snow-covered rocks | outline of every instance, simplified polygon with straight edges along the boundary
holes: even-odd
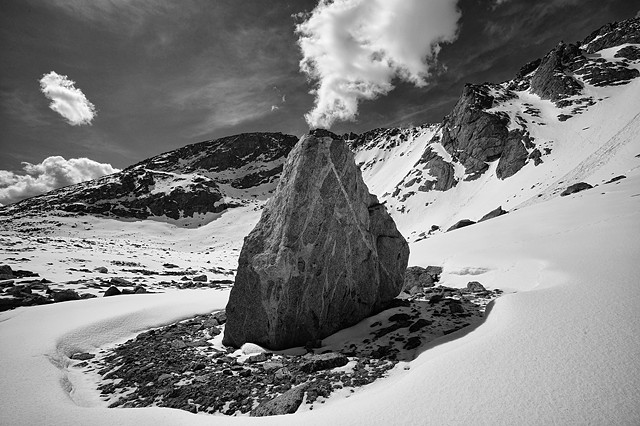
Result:
[[[408,245],[383,206],[368,190],[354,161],[353,155],[342,139],[326,131],[315,131],[301,139],[289,155],[279,184],[273,197],[265,207],[259,223],[245,240],[240,256],[238,270],[227,309],[228,320],[224,338],[224,344],[237,347],[247,342],[257,343],[273,350],[305,345],[354,324],[383,307],[401,291],[409,252]]]

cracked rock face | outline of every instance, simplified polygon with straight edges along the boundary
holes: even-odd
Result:
[[[228,317],[223,344],[237,347],[249,341],[274,350],[305,345],[356,323],[382,308],[401,291],[409,253],[408,244],[397,229],[393,220],[374,195],[370,194],[354,161],[353,155],[343,140],[327,131],[316,131],[301,139],[289,155],[276,191],[266,206],[258,224],[245,240],[240,256],[237,275],[226,311]]]

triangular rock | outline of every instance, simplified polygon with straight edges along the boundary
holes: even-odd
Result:
[[[384,207],[374,195],[370,194],[354,161],[353,155],[343,140],[328,131],[315,131],[300,140],[289,155],[275,193],[265,207],[259,223],[244,241],[235,282],[227,308],[227,320],[223,343],[235,347],[250,342],[272,349],[300,346],[325,337],[341,329],[352,325],[381,309],[401,291],[409,253],[408,245]]]

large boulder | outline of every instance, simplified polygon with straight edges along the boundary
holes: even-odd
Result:
[[[237,348],[248,341],[274,350],[304,345],[352,325],[380,310],[401,291],[409,253],[408,245],[384,207],[374,195],[370,194],[355,163],[353,155],[343,140],[330,132],[317,130],[302,138],[289,155],[276,191],[264,209],[260,221],[244,241],[234,286],[226,309],[227,319],[223,343]]]

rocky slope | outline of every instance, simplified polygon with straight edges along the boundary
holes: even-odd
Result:
[[[559,176],[569,172],[619,132],[636,121],[632,97],[640,71],[640,19],[605,25],[580,42],[571,44],[560,43],[544,57],[524,65],[514,79],[500,83],[467,84],[458,102],[442,123],[409,128],[377,129],[359,135],[351,133],[342,135],[354,152],[368,186],[387,205],[402,231],[420,239],[439,229],[446,229],[464,218],[476,220],[498,207],[508,210],[539,196],[544,198],[563,189]],[[173,221],[188,218],[214,218],[229,208],[253,204],[258,207],[273,193],[286,156],[299,138],[277,133],[251,133],[193,144],[146,160],[113,175],[50,192],[0,209],[0,216],[11,217],[45,211],[61,211],[140,219],[151,218]]]
[[[401,230],[417,239],[466,219],[476,221],[497,208],[509,210],[552,196],[579,180],[575,172],[569,182],[558,177],[570,173],[584,161],[596,162],[596,152],[608,143],[617,150],[632,141],[633,130],[638,126],[637,84],[640,73],[640,19],[636,18],[622,22],[606,25],[580,42],[572,44],[560,43],[544,57],[524,65],[514,79],[500,83],[467,84],[454,108],[440,124],[404,129],[375,130],[362,135],[347,135],[361,165],[365,181],[391,210]],[[600,154],[601,161],[589,171],[595,173],[609,158]],[[580,168],[580,178],[588,177],[587,168]],[[618,134],[625,134],[619,141],[611,140]]]
[[[5,215],[19,212],[57,209],[68,212],[76,212],[128,218],[145,219],[151,217],[161,217],[175,220],[200,214],[217,213],[247,203],[254,199],[266,199],[275,187],[285,158],[297,140],[297,137],[278,133],[249,133],[194,144],[150,158],[109,176],[56,190],[43,195],[28,199],[2,209]]]

